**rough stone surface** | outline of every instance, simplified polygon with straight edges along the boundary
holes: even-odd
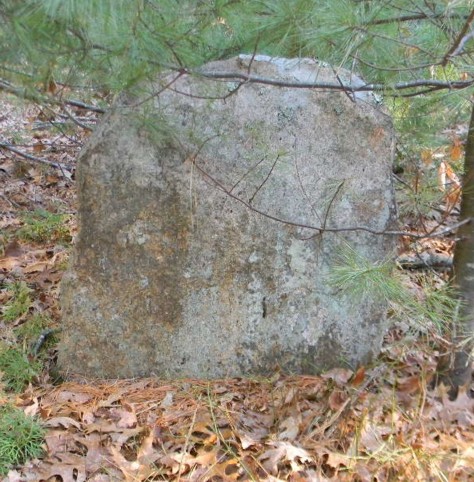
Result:
[[[379,349],[384,327],[384,305],[370,299],[358,303],[328,283],[328,275],[342,243],[348,242],[361,254],[377,262],[392,252],[394,239],[365,232],[323,232],[275,221],[272,217],[298,224],[334,228],[364,226],[376,230],[390,229],[395,209],[390,175],[394,135],[389,117],[375,105],[370,94],[360,94],[355,101],[346,93],[284,88],[246,83],[234,92],[236,81],[218,81],[183,75],[170,88],[162,90],[172,75],[151,87],[156,95],[147,103],[150,93],[131,99],[105,117],[80,156],[78,174],[80,228],[71,267],[62,285],[63,333],[59,362],[65,372],[104,377],[129,377],[155,374],[161,377],[199,377],[212,378],[270,373],[278,367],[289,373],[313,373],[329,367],[366,362]],[[253,74],[291,81],[335,81],[334,70],[307,59],[274,59],[258,56],[251,64]],[[247,72],[249,57],[242,56],[208,65],[207,70]],[[346,80],[350,73],[339,72],[339,78]]]

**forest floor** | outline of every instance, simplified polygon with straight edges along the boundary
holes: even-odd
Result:
[[[0,404],[11,404],[40,421],[45,430],[42,456],[11,467],[0,466],[5,481],[176,481],[474,481],[474,403],[471,386],[460,392],[456,400],[450,400],[445,387],[430,385],[443,344],[432,332],[407,330],[409,320],[400,321],[386,336],[382,353],[373,364],[354,371],[347,368],[334,369],[319,376],[287,376],[279,372],[269,379],[181,380],[172,382],[155,379],[109,380],[62,379],[55,368],[55,352],[60,339],[61,318],[58,303],[59,284],[66,268],[76,230],[75,163],[79,151],[98,115],[78,108],[49,110],[20,104],[15,99],[4,97],[0,99],[0,241],[0,384]],[[451,238],[418,243],[418,254],[431,252],[449,259],[453,243]],[[445,283],[446,275],[416,271],[406,275],[414,290],[421,290],[421,280],[429,278],[432,288]],[[455,212],[441,218],[443,223],[456,223]],[[3,436],[0,432],[0,462]],[[434,223],[427,216],[422,223]]]

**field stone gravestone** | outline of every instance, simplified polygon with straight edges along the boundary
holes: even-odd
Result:
[[[364,226],[380,232],[393,223],[394,203],[391,180],[393,134],[391,121],[369,94],[278,87],[248,82],[239,87],[238,79],[218,80],[183,74],[167,88],[163,88],[174,75],[156,83],[148,94],[130,99],[106,115],[80,155],[77,177],[79,194],[79,231],[71,266],[62,284],[63,337],[58,361],[64,372],[103,377],[131,377],[155,374],[161,377],[197,377],[212,378],[272,373],[278,367],[290,373],[314,373],[330,367],[367,362],[378,350],[383,336],[385,306],[374,298],[357,301],[327,281],[341,246],[348,242],[358,254],[376,262],[387,256],[393,248],[393,239],[362,231],[320,232],[302,226],[333,228]],[[309,59],[281,59],[258,56],[251,61],[251,74],[289,82],[362,82],[345,71],[336,71]],[[242,56],[206,65],[206,72],[248,72],[250,58]]]

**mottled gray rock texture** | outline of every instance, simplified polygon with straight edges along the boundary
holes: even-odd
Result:
[[[327,282],[341,244],[348,242],[359,253],[376,262],[390,254],[395,244],[391,236],[376,236],[364,231],[322,232],[300,226],[335,228],[363,226],[380,231],[393,227],[394,203],[391,180],[393,137],[391,119],[377,107],[371,95],[276,87],[254,83],[239,85],[236,80],[219,81],[185,74],[165,88],[175,74],[159,80],[145,92],[126,99],[104,118],[80,156],[77,175],[79,194],[79,231],[72,262],[62,286],[63,335],[59,360],[63,372],[105,377],[130,377],[156,374],[161,377],[199,377],[208,378],[268,374],[279,368],[290,373],[314,373],[333,366],[365,364],[379,349],[385,326],[383,304],[367,298],[359,303]],[[258,55],[250,65],[254,75],[295,82],[337,82],[334,69],[308,59],[271,59]],[[248,71],[249,57],[242,56],[206,66],[207,71]],[[340,70],[339,79],[349,81],[350,73]]]

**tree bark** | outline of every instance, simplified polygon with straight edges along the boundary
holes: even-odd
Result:
[[[456,397],[460,387],[465,385],[470,381],[472,372],[472,351],[474,347],[474,217],[474,104],[473,104],[465,152],[464,171],[462,184],[463,189],[460,218],[461,220],[471,220],[459,227],[458,234],[459,240],[456,244],[453,263],[454,275],[454,285],[460,300],[459,314],[453,321],[453,352],[442,357],[438,365],[437,374],[438,381],[448,385],[452,396]]]

